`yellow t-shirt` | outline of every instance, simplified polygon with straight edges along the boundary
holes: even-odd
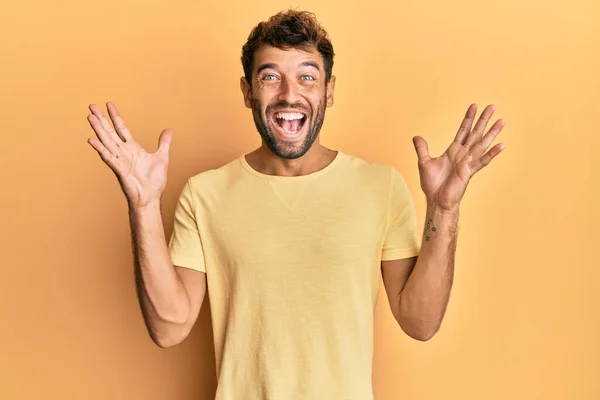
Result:
[[[418,255],[420,247],[413,202],[408,187],[399,172],[394,168],[365,161],[340,151],[335,159],[323,169],[307,175],[292,177],[265,175],[253,169],[242,156],[224,166],[191,177],[182,191],[175,212],[174,230],[169,242],[172,264],[206,272],[215,347],[217,379],[216,400],[369,400],[373,398],[371,380],[373,348],[373,315],[380,283],[380,261],[406,258]]]

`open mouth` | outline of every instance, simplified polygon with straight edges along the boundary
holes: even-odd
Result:
[[[272,116],[272,120],[278,131],[285,137],[294,137],[299,136],[300,133],[305,124],[307,118],[305,114],[300,112],[275,112]]]

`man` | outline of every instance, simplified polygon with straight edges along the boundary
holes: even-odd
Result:
[[[477,105],[471,105],[451,145],[441,157],[431,158],[424,138],[414,137],[422,188],[427,200],[423,242],[419,241],[412,198],[403,177],[393,168],[365,161],[320,145],[319,134],[327,107],[333,105],[335,78],[332,73],[334,51],[326,33],[310,12],[288,11],[277,14],[254,28],[242,50],[243,76],[240,81],[245,105],[250,108],[263,145],[221,167],[192,176],[183,188],[176,208],[173,235],[166,242],[158,203],[166,184],[171,131],[162,131],[157,152],[149,155],[134,140],[112,102],[107,104],[112,125],[97,106],[91,104],[88,118],[97,136],[87,141],[115,173],[128,200],[138,292],[143,315],[151,338],[161,347],[172,347],[185,339],[194,325],[208,288],[214,334],[218,386],[215,398],[222,400],[286,399],[372,399],[371,375],[373,346],[373,315],[381,273],[393,315],[405,333],[418,340],[427,341],[438,331],[447,305],[453,277],[459,205],[470,178],[503,150],[502,143],[486,151],[505,124],[500,119],[483,135],[494,108],[488,105],[472,130]]]

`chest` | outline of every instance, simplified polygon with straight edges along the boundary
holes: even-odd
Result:
[[[206,254],[218,263],[221,269],[231,275],[248,272],[267,279],[273,275],[305,273],[328,271],[332,274],[350,272],[349,268],[364,268],[370,266],[380,253],[387,222],[387,199],[385,194],[359,187],[337,186],[325,188],[306,187],[296,188],[264,186],[242,196],[235,196],[236,201],[222,200],[205,220],[206,224],[201,230],[205,233],[204,245]]]

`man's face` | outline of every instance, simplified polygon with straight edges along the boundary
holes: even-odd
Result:
[[[329,82],[325,82],[325,73],[322,56],[316,50],[308,52],[293,48],[284,50],[269,46],[263,46],[255,52],[251,86],[242,76],[241,86],[246,106],[252,109],[255,124],[262,138],[273,153],[282,158],[289,159],[299,158],[309,150],[317,138],[324,120],[325,109],[333,104],[333,93],[335,77],[331,77]]]

